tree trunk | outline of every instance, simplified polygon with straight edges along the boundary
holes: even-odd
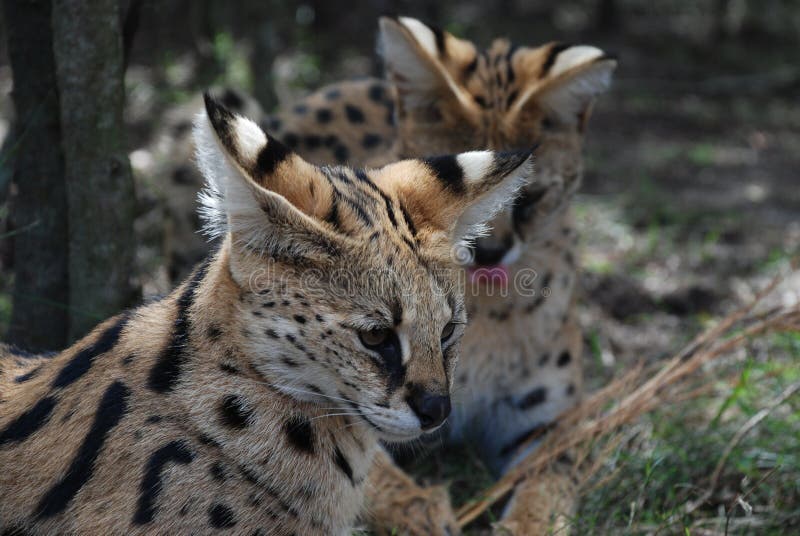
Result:
[[[135,210],[134,190],[130,166],[124,144],[122,111],[124,103],[123,55],[120,8],[117,0],[53,0],[52,26],[59,92],[69,214],[70,337],[74,339],[83,335],[99,321],[129,306],[138,296],[133,281],[134,251],[133,221]]]
[[[10,342],[33,351],[62,349],[67,344],[68,314],[68,217],[61,134],[51,26],[51,2],[47,0],[4,0],[3,6],[8,34],[9,55],[14,77],[13,99],[17,114],[12,142],[13,152],[15,193],[10,200],[15,274],[11,323],[7,337]]]

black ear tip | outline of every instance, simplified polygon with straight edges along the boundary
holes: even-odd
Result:
[[[227,108],[208,91],[204,91],[203,96],[206,113],[213,127],[218,131],[225,129],[230,122],[234,119],[234,114]]]
[[[620,54],[616,51],[606,51],[603,55],[598,58],[595,61],[599,62],[604,61],[613,61],[620,62]]]
[[[394,22],[398,23],[401,15],[396,12],[389,11],[382,13],[379,17],[379,23]]]
[[[535,147],[527,149],[510,151],[497,152],[495,155],[495,168],[499,170],[503,173],[507,173],[516,169],[532,158]]]
[[[210,116],[212,113],[214,111],[222,105],[213,97],[213,96],[207,89],[203,94],[204,103],[207,114]]]

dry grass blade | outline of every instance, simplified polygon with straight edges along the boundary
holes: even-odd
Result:
[[[559,424],[543,441],[541,445],[481,495],[481,499],[465,504],[457,513],[458,522],[462,528],[481,515],[486,509],[509,493],[519,481],[543,470],[568,451],[577,450],[576,459],[587,460],[590,446],[600,438],[608,438],[622,427],[654,409],[663,402],[662,397],[669,396],[667,388],[676,385],[710,361],[743,346],[755,337],[774,332],[800,330],[800,306],[773,309],[757,314],[752,314],[757,305],[781,283],[783,276],[777,276],[745,306],[724,318],[717,324],[698,336],[672,358],[653,367],[637,366],[589,397],[580,405],[557,419]],[[579,470],[581,479],[588,478],[601,467],[602,463],[596,463]],[[531,438],[522,447],[539,438]],[[683,393],[684,400],[691,393]],[[703,390],[694,390],[699,395]]]

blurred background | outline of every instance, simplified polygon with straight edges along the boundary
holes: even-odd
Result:
[[[94,12],[50,12],[49,2],[4,0],[0,65],[0,337],[37,349],[56,349],[79,336],[101,318],[145,296],[166,292],[181,275],[164,255],[164,213],[182,179],[179,166],[190,166],[190,151],[183,142],[201,90],[226,86],[253,98],[265,112],[287,106],[323,84],[345,78],[382,75],[375,47],[378,15],[410,15],[487,47],[495,37],[509,37],[519,45],[539,45],[552,40],[591,44],[619,57],[611,92],[599,99],[587,133],[585,181],[576,204],[585,268],[581,309],[589,384],[597,387],[639,359],[656,360],[671,354],[700,329],[749,298],[799,251],[800,233],[800,2],[789,0],[607,0],[388,1],[330,2],[175,0],[101,0],[105,15],[88,27],[116,34],[116,42],[82,62],[82,41],[59,21],[93,18]],[[710,374],[720,388],[692,405],[666,409],[634,430],[635,441],[612,464],[608,478],[587,493],[579,519],[586,532],[656,533],[670,513],[688,500],[732,430],[759,410],[758,405],[800,377],[800,334],[760,341]],[[692,534],[728,532],[789,534],[800,527],[800,404],[797,397],[740,445],[716,503],[681,520]],[[55,181],[61,168],[75,182],[85,150],[118,153],[108,170],[114,180],[86,185],[85,198],[105,194],[102,207],[70,214],[68,228],[48,216],[67,210],[57,187],[22,195],[14,175],[34,166]],[[463,501],[487,482],[466,475],[484,474],[467,451],[459,464],[434,461],[424,474],[455,482]],[[96,80],[92,96],[70,85],[70,69],[97,69],[99,79],[125,81],[118,90]],[[728,504],[745,493],[754,507],[731,527]],[[71,129],[70,114],[94,120],[102,139]],[[800,280],[795,276],[784,284],[775,299],[786,304],[797,299]],[[21,96],[24,112],[14,107],[15,76],[35,89]],[[30,134],[29,124],[61,113],[61,126],[44,124],[42,134]],[[81,244],[82,239],[116,227],[108,244]],[[59,260],[85,250],[84,263],[46,261],[42,250]],[[68,109],[52,108],[56,80]],[[114,296],[90,297],[95,288],[116,289]],[[47,158],[52,143],[63,145],[64,155]],[[110,105],[108,115],[92,115],[93,105]],[[184,203],[194,203],[194,186],[187,186]],[[39,52],[53,50],[58,69]],[[685,532],[669,524],[666,533]],[[55,21],[50,36],[46,21]]]

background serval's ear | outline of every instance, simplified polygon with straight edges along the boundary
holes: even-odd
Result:
[[[514,61],[516,72],[536,73],[535,77],[529,78],[519,98],[510,111],[512,116],[530,106],[537,106],[543,109],[563,123],[573,125],[577,123],[583,125],[588,119],[594,99],[610,87],[612,75],[617,65],[617,61],[598,48],[584,45],[573,46],[559,43],[551,43],[536,49],[523,49],[515,54]]]
[[[471,42],[457,38],[445,31],[428,26],[416,19],[405,17],[392,18],[382,17],[379,22],[379,48],[386,66],[388,76],[398,91],[401,106],[407,109],[423,108],[438,100],[456,99],[466,107],[472,106],[472,99],[464,90],[459,80],[454,79],[450,72],[458,72],[474,61],[477,53],[475,47]]]
[[[207,93],[204,95],[206,112],[197,116],[194,129],[197,163],[206,180],[206,188],[200,195],[200,213],[205,221],[205,232],[214,237],[232,233],[235,242],[252,250],[283,258],[329,253],[336,237],[319,222],[331,211],[333,190],[317,166],[308,163],[263,131],[253,121],[233,113]]]
[[[413,223],[418,239],[431,245],[439,245],[444,237],[449,246],[466,243],[488,231],[487,224],[503,207],[514,199],[519,189],[531,180],[533,173],[531,151],[500,152],[486,151],[473,151],[460,154],[402,161],[386,166],[376,172],[376,182],[382,187],[395,193]]]

